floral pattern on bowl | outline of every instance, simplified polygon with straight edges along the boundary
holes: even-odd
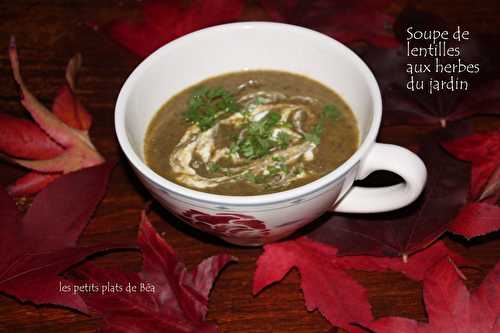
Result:
[[[218,236],[225,236],[231,238],[237,238],[251,242],[261,239],[265,236],[269,235],[270,231],[266,226],[264,222],[257,219],[251,216],[237,213],[216,213],[215,216],[192,209],[190,209],[180,214],[181,218],[196,228]]]

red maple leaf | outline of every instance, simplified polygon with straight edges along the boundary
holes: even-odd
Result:
[[[449,227],[450,231],[470,239],[471,238],[483,235],[500,229],[500,208],[499,204],[500,196],[500,131],[493,131],[468,136],[444,143],[443,145],[451,154],[460,159],[472,162],[471,184],[470,189],[472,199],[460,211]]]
[[[86,312],[87,308],[80,297],[72,293],[64,293],[60,291],[60,284],[72,284],[59,275],[69,268],[94,253],[109,249],[109,244],[89,247],[79,247],[76,243],[79,237],[104,194],[113,164],[106,163],[98,166],[71,173],[57,179],[35,197],[31,206],[25,215],[21,218],[14,202],[4,189],[0,187],[0,254],[0,291],[13,296],[22,301],[28,301],[38,304],[52,304],[66,306]]]
[[[104,159],[97,151],[89,138],[88,131],[91,125],[91,117],[78,100],[73,92],[77,73],[81,65],[81,56],[77,55],[69,61],[66,71],[67,83],[60,89],[55,101],[51,112],[37,100],[35,96],[30,92],[21,77],[17,51],[14,38],[12,38],[9,50],[9,54],[14,78],[20,89],[22,104],[30,114],[36,123],[2,114],[0,118],[0,150],[8,161],[35,171],[27,174],[8,187],[8,192],[13,196],[31,195],[37,193],[60,175],[66,173],[102,163]]]
[[[121,19],[116,20],[105,26],[103,30],[119,43],[123,46],[141,57],[145,57],[168,42],[188,33],[210,26],[229,22],[238,19],[242,10],[244,4],[244,0],[195,0],[185,7],[185,1],[177,0],[145,0],[143,6],[144,18],[142,22],[138,22]]]
[[[318,309],[332,325],[341,327],[354,332],[362,332],[362,330],[351,325],[354,321],[359,324],[371,322],[372,318],[371,307],[368,301],[366,290],[348,275],[344,270],[384,271],[389,270],[398,271],[415,280],[421,280],[429,268],[444,257],[452,256],[459,262],[465,262],[463,259],[446,248],[443,243],[439,242],[425,250],[410,257],[406,263],[397,258],[381,258],[365,256],[339,257],[335,248],[302,237],[296,240],[271,244],[264,247],[265,251],[258,260],[254,280],[253,292],[257,295],[264,287],[281,280],[295,266],[301,274],[301,287],[303,291],[307,309],[311,311]]]
[[[394,18],[388,14],[384,13],[384,9],[390,4],[390,1],[384,0],[368,1],[356,0],[352,0],[348,2],[336,2],[324,0],[282,0],[278,1],[274,0],[261,0],[261,4],[273,20],[289,23],[306,27],[316,30],[331,36],[342,42],[347,43],[362,41],[369,42],[377,46],[390,48],[399,46],[392,29]]]
[[[143,255],[143,267],[140,273],[101,269],[93,265],[87,264],[71,273],[74,278],[75,283],[89,283],[98,286],[109,283],[124,286],[136,286],[136,292],[124,290],[108,294],[100,292],[82,294],[83,298],[88,305],[98,311],[103,316],[104,322],[101,331],[117,333],[144,332],[153,333],[158,332],[181,333],[193,332],[200,333],[214,333],[217,329],[215,324],[205,321],[207,310],[209,292],[220,270],[235,258],[225,254],[211,257],[201,262],[193,271],[189,272],[166,241],[158,235],[143,212],[138,239],[138,243]],[[147,286],[153,289],[146,291]]]
[[[407,318],[393,317],[381,318],[365,326],[375,332],[386,333],[433,333],[437,332],[442,333],[495,333],[500,331],[500,263],[490,272],[477,290],[471,294],[461,280],[461,274],[453,262],[446,257],[430,269],[423,282],[424,297],[428,318],[428,323],[421,323]]]

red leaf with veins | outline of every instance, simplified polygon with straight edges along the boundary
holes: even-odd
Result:
[[[66,71],[67,84],[61,90],[56,98],[54,105],[54,113],[45,108],[28,89],[21,76],[17,51],[14,38],[12,37],[9,49],[9,56],[14,78],[20,89],[22,104],[32,116],[36,123],[5,116],[1,116],[5,121],[1,122],[2,130],[0,136],[0,152],[5,153],[4,158],[12,162],[37,172],[18,179],[15,184],[9,187],[10,193],[14,195],[27,195],[35,193],[48,184],[57,174],[66,173],[99,164],[104,161],[103,157],[97,152],[90,139],[87,131],[91,124],[91,117],[76,98],[73,92],[76,76],[81,64],[80,56],[73,57],[68,64]],[[15,132],[23,129],[23,136]]]
[[[344,269],[383,272],[388,270],[402,273],[409,278],[416,281],[421,281],[424,277],[429,269],[444,258],[451,258],[457,263],[461,265],[470,264],[470,262],[466,260],[446,247],[442,241],[438,241],[429,247],[408,257],[406,262],[398,258],[363,256],[347,256],[337,257],[336,261],[336,265]]]
[[[338,248],[340,255],[406,256],[430,245],[446,231],[453,218],[467,201],[468,191],[468,179],[470,172],[469,164],[457,160],[447,154],[436,142],[442,141],[444,137],[456,137],[458,133],[462,134],[468,129],[456,128],[448,128],[429,134],[419,154],[428,168],[428,177],[426,187],[418,200],[406,207],[392,212],[366,215],[335,214],[326,222],[313,231],[310,238],[330,244]]]
[[[144,17],[143,22],[138,22],[120,19],[112,22],[103,29],[120,44],[141,57],[145,57],[168,42],[188,33],[210,26],[237,20],[239,17],[244,4],[244,0],[215,0],[211,1],[201,0],[197,0],[191,1],[189,5],[185,7],[185,2],[180,0],[171,0],[167,1],[157,0],[145,0],[143,5]]]
[[[36,124],[31,121],[14,117],[0,113],[0,152],[18,158],[32,159],[36,160],[53,158],[62,153],[64,149],[46,135]]]
[[[361,323],[370,321],[372,316],[365,289],[351,278],[345,271],[350,270],[375,271],[380,272],[390,270],[400,272],[412,279],[421,281],[429,269],[444,258],[452,257],[460,263],[467,263],[464,259],[447,248],[442,242],[438,242],[425,250],[409,257],[407,263],[398,258],[387,258],[364,256],[351,256],[339,257],[335,248],[302,237],[296,240],[271,244],[264,247],[265,251],[258,260],[254,280],[253,293],[257,293],[270,284],[278,282],[294,267],[299,270],[301,277],[301,285],[306,303],[306,307],[310,311],[318,309],[332,325],[341,327],[350,331],[363,331],[350,325],[354,322]]]
[[[492,333],[499,332],[500,326],[500,262],[495,266],[475,292],[471,294],[461,280],[461,274],[453,262],[448,259],[443,259],[430,270],[423,282],[425,304],[428,316],[428,323],[420,323],[414,320],[397,317],[381,318],[365,326],[377,333],[432,333],[436,332],[445,333]]]
[[[362,323],[368,323],[373,319],[371,309],[365,289],[340,268],[335,265],[336,249],[310,240],[304,237],[296,240],[264,245],[265,252],[259,257],[253,283],[253,293],[257,294],[264,288],[272,283],[279,282],[294,266],[299,270],[301,277],[301,287],[303,291],[307,310],[312,311],[318,309],[331,324],[355,332],[364,332],[360,329],[354,328],[349,324],[353,322]]]
[[[342,42],[347,43],[362,41],[369,42],[377,46],[390,48],[399,46],[392,29],[394,18],[388,14],[384,13],[384,9],[389,6],[391,2],[387,0],[364,1],[358,0],[354,0],[347,2],[336,2],[325,0],[261,0],[261,3],[273,20],[289,23],[302,26],[322,32],[335,38]]]
[[[190,272],[163,238],[159,236],[143,212],[138,239],[138,243],[143,255],[143,268],[140,273],[126,272],[102,269],[89,264],[71,273],[78,281],[99,284],[116,283],[126,286],[130,283],[139,287],[140,283],[154,285],[154,292],[118,292],[110,294],[92,293],[83,294],[86,303],[100,313],[104,319],[102,331],[115,333],[146,332],[154,333],[159,332],[179,333],[196,332],[216,333],[216,324],[205,321],[207,310],[209,292],[219,272],[231,261],[235,259],[228,255],[224,254],[208,258],[201,262],[194,270]]]
[[[499,204],[500,196],[500,131],[493,131],[484,133],[476,134],[451,141],[443,143],[443,146],[451,153],[458,158],[472,163],[471,195],[473,200],[467,203],[461,210],[450,226],[450,231],[463,236],[469,239],[475,237],[500,230],[500,208]]]
[[[73,308],[85,312],[87,308],[80,297],[71,293],[63,293],[59,291],[59,283],[72,284],[59,275],[72,266],[97,252],[110,249],[109,244],[89,247],[80,247],[76,244],[79,237],[104,194],[113,164],[107,163],[102,165],[68,174],[56,180],[38,195],[22,219],[14,203],[5,190],[0,187],[0,216],[2,222],[0,232],[0,291],[15,297],[22,301],[28,301],[38,304],[54,304]]]

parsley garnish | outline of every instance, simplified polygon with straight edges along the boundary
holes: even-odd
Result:
[[[333,121],[338,119],[341,115],[341,112],[333,105],[329,104],[324,107],[323,114],[331,120]]]
[[[243,176],[246,180],[253,183],[258,184],[262,183],[264,179],[262,176],[256,175],[253,172],[249,171],[245,173],[244,172]]]
[[[287,149],[290,142],[290,135],[287,133],[282,131],[278,133],[277,138],[277,142],[279,146],[282,149]]]
[[[304,133],[303,135],[305,140],[314,143],[315,145],[319,145],[321,140],[321,137],[323,133],[324,129],[324,122],[323,118],[319,118],[321,119],[313,126],[312,130],[308,133]]]
[[[212,173],[216,173],[221,171],[222,170],[221,166],[216,163],[209,163],[207,166],[207,170]]]
[[[308,133],[303,134],[305,140],[313,143],[316,145],[320,145],[321,137],[324,131],[325,123],[326,119],[334,121],[340,117],[341,115],[340,111],[333,105],[329,104],[324,107],[323,112],[320,117],[317,123],[313,126],[312,130]]]
[[[212,127],[220,116],[227,113],[234,113],[239,111],[240,107],[235,100],[232,94],[221,87],[210,88],[206,87],[199,87],[191,96],[188,103],[188,110],[184,114],[185,119],[190,122],[195,123],[200,129],[204,131]]]
[[[231,153],[238,153],[249,159],[256,159],[266,155],[274,148],[280,148],[288,146],[289,139],[288,135],[278,135],[276,139],[272,137],[273,129],[277,126],[280,121],[280,115],[275,112],[269,112],[267,115],[258,121],[250,121],[244,130],[244,136],[240,139],[231,145],[230,150]]]

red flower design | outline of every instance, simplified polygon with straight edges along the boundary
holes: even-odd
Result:
[[[258,240],[262,237],[268,235],[269,231],[263,222],[251,216],[234,213],[218,213],[214,215],[210,215],[196,210],[191,209],[182,213],[180,217],[193,226],[199,229],[215,235],[243,239],[247,241],[254,241]]]

